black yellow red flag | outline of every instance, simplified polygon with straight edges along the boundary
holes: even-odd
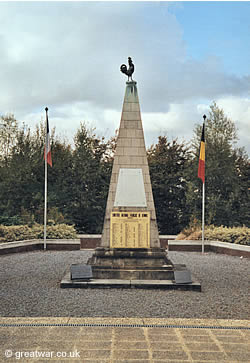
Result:
[[[200,147],[199,163],[198,170],[198,178],[200,178],[204,184],[205,180],[205,123],[203,123],[202,133]]]

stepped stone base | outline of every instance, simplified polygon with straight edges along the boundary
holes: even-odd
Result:
[[[167,258],[167,254],[165,249],[161,248],[148,248],[150,249],[142,248],[135,249],[123,248],[111,248],[99,247],[95,249],[93,256],[89,260],[88,264],[96,266],[100,266],[125,267],[153,267],[165,265],[172,265],[171,261]]]
[[[201,292],[201,286],[199,282],[194,281],[191,283],[185,284],[187,283],[181,283],[177,284],[174,280],[133,280],[111,279],[93,279],[89,281],[85,281],[77,280],[72,281],[70,278],[70,272],[65,274],[65,275],[60,284],[60,288],[95,288],[93,289],[99,288],[103,289],[104,288],[114,288],[145,289],[153,289],[176,290],[188,290]]]
[[[182,264],[175,265],[169,260],[165,249],[161,248],[139,249],[116,249],[100,247],[95,250],[92,257],[86,263],[92,267],[93,278],[87,281],[83,279],[72,280],[68,271],[60,283],[61,288],[133,288],[154,289],[156,288],[167,289],[190,290],[201,291],[201,286],[199,282],[195,281],[188,283],[175,283],[175,271],[186,271],[186,266]]]
[[[95,279],[109,279],[132,280],[174,280],[174,274],[173,270],[168,270],[167,268],[157,269],[123,269],[115,268],[111,269],[102,267],[93,266],[92,269],[93,275]]]
[[[133,280],[174,280],[174,266],[168,258],[165,250],[161,248],[139,249],[118,249],[98,247],[95,251],[92,257],[88,260],[88,264],[92,265],[93,279],[110,279]]]

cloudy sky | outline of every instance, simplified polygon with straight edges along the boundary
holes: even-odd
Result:
[[[114,135],[119,125],[125,87],[126,77],[119,70],[121,63],[127,63],[127,57],[131,56],[135,64],[135,72],[133,77],[137,83],[147,146],[157,141],[157,136],[165,134],[171,139],[177,137],[180,141],[191,138],[194,125],[202,122],[202,115],[207,112],[211,103],[215,101],[236,124],[239,130],[239,146],[245,146],[250,152],[250,2],[132,2],[0,2],[0,114],[13,113],[18,120],[32,127],[39,122],[44,115],[45,106],[49,107],[50,126],[55,127],[58,134],[71,140],[81,121],[85,121],[89,127],[95,127],[98,135],[108,138]]]

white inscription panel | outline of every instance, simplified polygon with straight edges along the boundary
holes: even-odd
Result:
[[[115,198],[114,207],[147,207],[146,197],[143,178],[142,169],[136,168],[133,169],[129,168],[121,168],[119,171],[118,180]]]

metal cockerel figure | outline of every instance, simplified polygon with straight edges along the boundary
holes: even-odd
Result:
[[[121,72],[127,75],[128,77],[128,82],[130,77],[132,82],[133,81],[132,76],[132,75],[134,71],[134,65],[132,61],[131,57],[128,57],[128,61],[129,67],[127,70],[127,66],[124,64],[122,64],[120,68]]]

